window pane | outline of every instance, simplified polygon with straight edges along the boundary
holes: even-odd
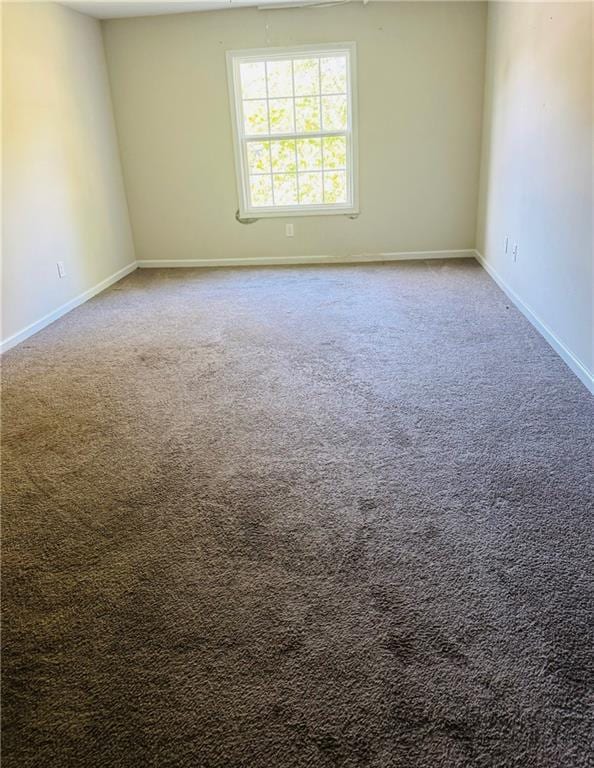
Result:
[[[342,203],[347,201],[346,188],[346,173],[343,171],[334,171],[324,173],[324,203],[329,204]]]
[[[299,202],[302,204],[323,204],[322,175],[319,171],[318,173],[299,173]]]
[[[320,59],[321,77],[321,92],[333,94],[340,93],[346,93],[347,89],[347,81],[346,60],[346,56],[334,56],[330,57],[324,57]]]
[[[293,173],[296,171],[295,148],[295,141],[288,139],[284,140],[271,141],[272,168],[273,172],[289,172]]]
[[[240,64],[241,91],[243,99],[262,98],[266,97],[266,91],[265,68],[264,62],[245,62]]]
[[[297,154],[299,170],[314,170],[321,169],[322,165],[321,144],[321,139],[317,138],[301,139],[297,140]]]
[[[271,97],[292,97],[293,93],[292,78],[292,68],[290,59],[285,61],[267,61],[268,87],[268,95]]]
[[[295,94],[309,96],[319,94],[320,89],[319,76],[319,59],[315,58],[309,59],[298,59],[294,59]]]
[[[346,168],[346,138],[342,136],[337,137],[325,137],[323,140],[324,169],[339,169]]]
[[[262,175],[260,176],[250,176],[250,186],[251,202],[254,207],[259,206],[273,206],[272,189],[272,180],[270,175]]]
[[[269,142],[255,141],[257,142],[248,142],[247,147],[248,167],[250,174],[259,173],[270,173],[270,163]]]
[[[322,96],[322,120],[324,130],[342,130],[347,128],[347,100],[346,96]]]
[[[293,99],[270,99],[269,104],[270,128],[270,133],[289,133],[294,131]]]
[[[296,174],[276,174],[273,176],[274,182],[274,197],[276,205],[293,205],[297,203],[297,179]]]
[[[234,124],[235,139],[240,149],[240,209],[248,212],[252,208],[256,217],[278,214],[303,213],[309,208],[345,210],[357,195],[351,173],[352,155],[356,136],[350,134],[351,106],[349,55],[346,48],[328,49],[322,45],[306,50],[298,48],[271,49],[269,53],[258,51],[239,52],[234,60],[231,73],[235,80],[231,95],[236,97],[233,106],[239,113],[239,124]]]
[[[320,130],[320,115],[319,98],[315,97],[311,98],[299,98],[295,100],[296,116],[296,130],[299,132],[315,132]]]
[[[255,101],[243,101],[244,123],[244,127],[246,135],[268,133],[268,119],[267,102],[264,100],[259,100]]]

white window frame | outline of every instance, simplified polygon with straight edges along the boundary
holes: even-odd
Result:
[[[355,215],[359,213],[358,183],[357,103],[356,62],[356,42],[337,43],[227,51],[227,66],[230,104],[234,144],[236,178],[239,197],[239,218],[256,218],[323,215]],[[261,141],[280,139],[311,138],[346,134],[347,146],[347,185],[348,199],[346,203],[330,204],[275,206],[250,206],[249,181],[246,146],[248,139],[244,136],[240,77],[239,72],[240,64],[247,61],[268,61],[280,59],[330,55],[338,53],[347,53],[347,99],[348,105],[347,128],[343,131],[324,131],[307,133],[261,134]],[[257,138],[250,136],[249,140]]]

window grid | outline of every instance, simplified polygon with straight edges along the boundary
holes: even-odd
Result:
[[[296,114],[295,86],[294,63],[294,59],[291,59],[291,69],[292,91],[293,96],[292,100],[293,122],[293,127],[296,132],[297,127]],[[297,204],[301,204],[301,200],[299,180],[299,166],[297,150],[297,140],[294,142],[295,152],[294,150],[295,161],[296,184],[297,198]]]
[[[325,97],[340,96],[345,96],[348,94],[344,91],[339,91],[335,92],[331,92],[304,94],[300,94],[294,97],[290,96],[275,97],[271,97],[272,99],[281,100],[286,99],[286,100],[306,98],[316,98],[321,96]],[[242,101],[247,102],[261,101],[266,99],[268,97],[242,97]]]
[[[321,137],[328,135],[324,128],[324,107],[322,97],[342,96],[346,98],[348,94],[344,91],[334,91],[326,93],[322,91],[322,74],[321,65],[322,55],[317,55],[316,59],[318,88],[317,93],[303,94],[297,94],[295,89],[294,58],[290,59],[292,96],[274,96],[275,101],[292,101],[293,127],[295,131],[284,134],[272,133],[269,82],[268,60],[264,59],[265,98],[268,130],[266,134],[245,134],[246,142],[256,136],[262,141],[268,141],[270,172],[257,173],[248,170],[250,178],[257,176],[270,176],[272,205],[276,205],[275,176],[294,177],[296,188],[296,205],[302,205],[299,177],[303,173],[321,176],[321,188],[322,204],[326,204],[326,170],[337,171],[346,171],[346,166],[340,166],[329,169],[325,168],[324,141],[321,142],[321,170],[300,168],[297,153],[297,141],[294,142],[295,171],[281,170],[275,173],[273,169],[272,150],[272,141],[303,136],[311,137],[313,132],[303,131],[298,131],[296,105],[297,99],[316,99],[319,116],[320,131],[315,133]],[[242,93],[242,102],[262,101],[262,97],[252,97],[244,98]],[[345,131],[332,131],[332,135],[346,137]]]
[[[320,128],[323,133],[323,113],[321,93],[322,92],[321,69],[321,58],[318,58],[318,72],[320,116]],[[321,139],[321,157],[322,179],[322,203],[325,203],[326,194],[325,193],[325,175],[324,168],[325,170],[324,149],[324,141]]]
[[[325,193],[325,175],[324,171],[325,167],[324,146],[324,142],[325,141],[321,140],[321,156],[322,178],[322,202],[325,203],[326,194]],[[320,96],[319,95],[320,109],[320,127],[323,132],[323,113],[321,95],[322,88],[321,77],[321,70],[320,59],[318,59],[318,77]]]
[[[329,129],[327,130],[323,128],[323,119],[324,111],[322,103],[322,98],[344,97],[348,99],[348,94],[344,92],[337,92],[329,94],[317,94],[305,96],[285,97],[271,100],[284,100],[293,102],[292,106],[294,130],[285,132],[276,132],[272,133],[270,127],[270,110],[268,97],[264,97],[256,99],[242,99],[242,103],[251,103],[261,101],[266,102],[267,116],[267,122],[269,126],[268,132],[250,133],[244,130],[243,133],[245,138],[253,138],[270,136],[275,137],[284,135],[289,136],[301,135],[306,136],[321,134],[327,135],[333,133],[345,134],[348,129]],[[302,99],[318,99],[319,114],[320,116],[320,131],[310,131],[298,130],[296,122],[297,116],[295,102]]]
[[[265,60],[264,65],[265,76],[266,94],[267,119],[268,127],[268,136],[271,132],[270,120],[269,97],[268,74],[268,61]],[[275,206],[274,180],[271,173],[270,179],[271,189],[272,205]],[[272,142],[269,141],[269,160],[271,172],[272,172]],[[248,190],[248,194],[251,202],[251,191]],[[248,172],[249,174],[249,167]]]
[[[347,91],[322,92],[322,77],[321,62],[323,55],[316,56],[318,89],[317,93],[303,94],[296,94],[295,83],[294,65],[295,59],[291,58],[291,74],[292,96],[275,96],[274,99],[279,101],[284,100],[292,102],[293,127],[295,131],[286,133],[272,133],[269,84],[268,79],[268,68],[269,60],[264,60],[265,86],[266,93],[265,97],[242,98],[242,102],[266,101],[266,109],[268,130],[266,134],[251,134],[245,133],[245,140],[246,144],[251,141],[268,142],[268,148],[270,171],[260,172],[254,172],[248,169],[249,178],[257,176],[270,176],[272,205],[276,205],[275,192],[275,176],[294,176],[296,185],[296,205],[302,205],[299,177],[303,173],[321,175],[321,186],[322,204],[326,204],[326,172],[324,150],[324,142],[321,140],[321,169],[300,169],[297,150],[297,138],[320,138],[337,136],[347,138],[346,131],[324,131],[324,113],[322,97],[341,96],[348,97]],[[296,105],[297,99],[316,98],[318,105],[320,130],[316,132],[298,131]],[[272,148],[272,141],[282,141],[283,139],[294,140],[295,171],[282,170],[275,173],[273,169]],[[338,171],[346,171],[346,164],[328,170],[333,172]]]
[[[264,95],[243,97],[244,89],[240,60],[235,70],[235,95],[240,125],[239,138],[242,149],[242,176],[244,183],[246,210],[256,215],[263,209],[264,215],[274,207],[278,212],[269,215],[297,212],[299,208],[326,209],[354,209],[353,192],[353,172],[351,51],[347,48],[326,49],[321,47],[299,57],[289,50],[272,58],[249,56],[242,61],[264,64]],[[316,59],[317,93],[296,94],[296,62],[300,59]],[[323,92],[322,59],[344,59],[345,89]],[[266,111],[265,133],[247,133],[244,104],[263,100]],[[319,130],[308,132],[303,124],[298,130],[298,99],[315,99],[317,103],[304,105],[311,108]],[[278,80],[269,81],[271,61],[290,62],[290,85],[286,82],[287,88],[278,88]],[[262,153],[255,148],[250,158],[249,143],[267,144],[269,169],[262,171],[250,164]],[[288,117],[292,117],[292,132],[273,133],[271,101],[280,103],[274,108],[281,110],[283,128],[289,125]],[[332,148],[332,168],[325,167],[329,159],[325,151],[325,138],[341,137],[344,141],[344,157],[340,159],[340,149]],[[319,139],[319,151],[315,159],[303,148],[300,156],[299,140]],[[253,199],[254,188],[250,180],[263,177],[269,178],[269,184],[260,185],[261,203]],[[344,119],[345,124],[343,129],[326,129],[325,111],[333,107],[338,111],[333,114],[328,111],[326,117],[331,117],[335,127]],[[288,158],[289,148],[279,146],[282,141],[292,141],[292,163]],[[322,101],[327,97],[344,97],[344,103]],[[271,82],[275,83],[274,95],[271,97]],[[284,167],[277,162],[284,155]],[[292,95],[284,95],[290,86]],[[308,190],[304,191],[302,184],[307,184]],[[273,77],[279,77],[278,68]],[[330,72],[327,67],[324,77]],[[273,148],[273,142],[280,143]]]
[[[250,176],[254,177],[258,176],[263,177],[277,174],[284,175],[309,174],[323,174],[325,171],[321,169],[309,169],[300,169],[296,171],[287,171],[283,170],[274,172],[274,171],[267,172],[269,171],[251,173]],[[329,169],[328,172],[344,172],[348,169],[344,166],[341,166]]]

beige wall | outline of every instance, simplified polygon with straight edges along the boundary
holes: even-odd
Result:
[[[100,23],[52,3],[14,3],[3,6],[3,187],[2,340],[13,336],[135,261],[111,107],[113,97],[137,258],[151,260],[351,254],[472,248],[476,242],[488,265],[587,371],[593,370],[592,307],[592,6],[588,3],[489,3],[485,72],[486,4],[449,3],[382,3],[331,8],[259,12],[255,9],[108,21]],[[295,218],[295,238],[284,237],[285,219],[264,220],[246,227],[233,220],[237,205],[225,65],[226,49],[347,40],[358,41],[361,216],[356,220],[331,216]],[[68,276],[58,279],[57,260],[64,261]],[[520,246],[516,263],[510,253],[514,242]],[[480,163],[481,116],[485,122]],[[106,48],[111,87],[108,82],[103,43]]]
[[[135,260],[122,179],[100,25],[97,21],[52,3],[14,3],[3,5],[3,115],[2,156],[3,166],[2,339],[8,339]],[[56,261],[64,261],[67,277],[58,279]]]
[[[325,255],[473,248],[475,244],[476,206],[479,170],[486,7],[481,2],[354,4],[338,8],[261,11],[253,9],[105,21],[104,37],[137,258],[161,260],[292,255]],[[352,40],[358,43],[360,192],[361,216],[354,221],[338,216],[295,217],[295,238],[284,237],[285,219],[263,220],[247,227],[234,221],[237,199],[224,51],[231,49]]]
[[[477,237],[477,246],[490,266],[591,375],[593,367],[592,262],[592,5],[588,3],[538,4],[524,3],[489,3],[482,168]],[[520,249],[516,263],[512,258],[512,244],[517,242]],[[510,238],[509,254],[504,253],[505,236]]]

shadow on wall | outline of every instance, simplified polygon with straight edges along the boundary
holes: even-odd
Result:
[[[4,340],[47,315],[134,260],[133,249],[122,180],[99,22],[55,4],[14,4],[3,8],[3,166],[3,335]],[[56,262],[63,261],[66,273],[60,280]]]
[[[497,279],[511,290],[583,371],[593,373],[592,198],[592,6],[588,3],[572,3],[564,5],[494,3],[489,5],[482,161],[478,213],[477,247]]]

